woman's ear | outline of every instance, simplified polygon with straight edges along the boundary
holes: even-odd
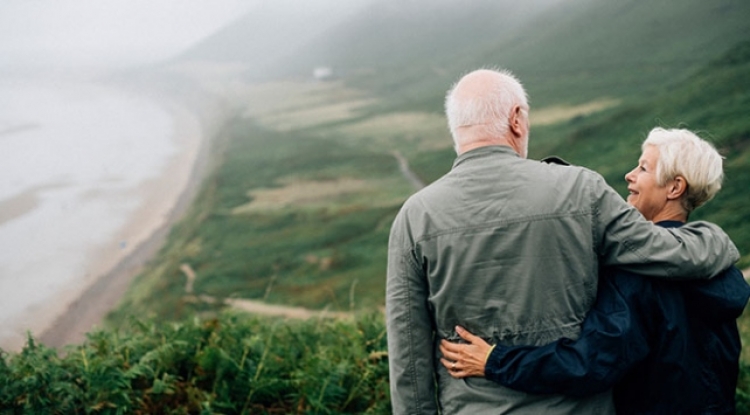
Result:
[[[680,176],[676,176],[675,178],[671,180],[668,184],[668,188],[667,199],[670,200],[678,199],[683,196],[687,189],[687,183],[684,177]]]

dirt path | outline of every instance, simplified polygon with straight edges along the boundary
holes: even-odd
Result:
[[[254,314],[269,316],[276,316],[297,319],[307,319],[315,317],[324,318],[344,318],[351,317],[351,313],[339,312],[333,312],[325,310],[312,310],[300,307],[285,306],[269,304],[259,301],[243,299],[226,299],[225,303],[235,309]]]
[[[234,299],[232,298],[221,300],[214,297],[203,295],[192,295],[193,291],[193,284],[197,276],[192,267],[188,264],[182,264],[180,268],[187,278],[185,289],[186,294],[185,300],[189,302],[203,302],[212,304],[221,303],[238,310],[245,312],[266,316],[275,316],[296,319],[307,319],[315,317],[324,318],[344,318],[351,317],[351,313],[341,312],[333,312],[325,310],[311,310],[306,308],[280,305],[271,304],[256,300],[242,299]]]
[[[398,162],[399,166],[401,172],[404,176],[412,185],[417,191],[425,187],[425,183],[412,171],[410,170],[407,159],[398,151],[391,152]]]

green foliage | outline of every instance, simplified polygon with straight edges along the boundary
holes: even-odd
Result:
[[[134,321],[126,330],[91,332],[83,345],[68,348],[61,357],[56,350],[38,344],[31,336],[21,353],[6,353],[0,350],[0,414],[342,414],[390,414],[386,330],[381,314],[362,315],[349,321],[326,320],[288,321],[250,318],[246,316],[228,313],[209,320],[194,319],[170,324]],[[737,413],[750,413],[750,363],[743,359],[740,364],[740,372],[736,394]]]
[[[750,414],[750,364],[746,361],[741,361],[735,398],[736,400],[736,414]]]
[[[451,149],[427,151],[415,155],[410,161],[410,168],[426,183],[431,183],[439,178],[451,169],[456,156],[455,150]]]
[[[0,414],[270,414],[275,413],[304,414],[389,413],[385,326],[380,315],[364,315],[350,321],[314,320],[295,322],[250,319],[238,315],[224,314],[217,319],[166,324],[134,322],[125,332],[101,331],[91,333],[83,345],[68,349],[63,356],[29,338],[26,347],[18,354],[0,353]]]

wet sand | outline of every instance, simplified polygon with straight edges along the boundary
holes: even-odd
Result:
[[[36,315],[46,316],[27,323],[32,333],[42,333],[36,337],[44,344],[51,347],[57,347],[84,342],[86,333],[100,325],[107,314],[116,307],[132,281],[162,246],[172,226],[185,212],[190,205],[200,185],[208,164],[208,149],[211,135],[210,126],[201,123],[198,116],[177,102],[160,99],[160,103],[174,119],[174,139],[179,150],[158,177],[142,184],[137,191],[143,202],[108,246],[98,248],[91,256],[97,260],[90,268],[90,275],[84,290],[61,292],[55,304],[49,304],[47,310]]]

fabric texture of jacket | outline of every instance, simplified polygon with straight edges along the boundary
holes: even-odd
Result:
[[[659,280],[612,269],[602,273],[596,302],[583,324],[578,340],[563,339],[541,347],[506,347],[498,344],[491,354],[486,365],[486,377],[507,386],[534,393],[563,393],[575,396],[594,395],[613,387],[617,414],[735,414],[735,395],[741,346],[736,320],[742,313],[750,296],[750,287],[736,267],[731,267],[708,281],[671,281]],[[682,223],[669,221],[658,224],[665,227],[677,227]]]
[[[458,340],[454,327],[460,324],[489,342],[510,345],[542,345],[564,337],[577,338],[581,323],[596,298],[599,265],[616,265],[642,274],[665,277],[706,277],[732,265],[739,257],[736,247],[717,226],[698,221],[677,230],[660,228],[647,221],[604,182],[601,176],[585,168],[547,164],[521,158],[507,146],[488,146],[460,154],[450,172],[408,199],[394,221],[389,241],[386,300],[391,398],[394,414],[453,414],[546,413],[604,414],[614,411],[609,392],[582,398],[559,395],[538,396],[506,388],[484,378],[452,379],[439,362],[439,339]]]

